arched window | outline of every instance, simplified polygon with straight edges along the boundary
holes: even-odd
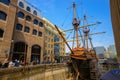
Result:
[[[30,16],[26,16],[26,20],[29,21],[31,21],[31,17]]]
[[[34,24],[38,25],[36,24],[38,24],[38,20],[34,19]]]
[[[33,30],[32,34],[35,35],[37,35],[37,30],[33,29]]]
[[[9,5],[10,4],[10,0],[0,0],[0,2],[5,3],[3,4]]]
[[[43,23],[41,22],[39,22],[39,26],[42,27],[43,27]]]
[[[16,30],[18,30],[22,31],[22,27],[24,27],[20,24],[17,24],[16,26]]]
[[[33,13],[35,15],[37,15],[37,11],[34,10]]]
[[[42,37],[42,32],[40,30],[38,33],[39,38],[40,37]]]
[[[23,18],[24,18],[24,13],[22,12],[18,12],[17,15],[18,17]]]
[[[31,11],[30,7],[27,6],[26,10],[30,12],[31,12]]]
[[[27,25],[24,29],[24,33],[25,32],[29,33],[30,31],[30,29]]]
[[[32,53],[36,54],[34,53],[39,54],[40,54],[40,46],[36,45],[32,46]]]
[[[24,8],[24,6],[23,2],[19,2],[19,6],[23,8]]]
[[[0,19],[2,20],[6,20],[7,14],[1,11],[0,12]]]
[[[38,64],[40,61],[41,47],[38,45],[33,45],[31,51],[32,52],[31,55],[31,61],[35,60],[39,61]]]
[[[2,38],[4,33],[4,32],[1,28],[0,30],[0,38]]]

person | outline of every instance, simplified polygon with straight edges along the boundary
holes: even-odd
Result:
[[[3,63],[2,66],[3,68],[7,68],[9,63],[8,58],[6,58]]]
[[[12,68],[14,65],[12,61],[12,59],[9,63],[8,68]]]
[[[36,63],[39,64],[40,64],[39,60],[37,58]]]
[[[19,62],[16,58],[14,63],[15,65],[13,66],[18,67],[19,66]]]
[[[36,61],[34,59],[32,62],[33,65],[36,65]]]

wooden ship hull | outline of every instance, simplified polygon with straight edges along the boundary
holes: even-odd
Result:
[[[93,52],[95,51],[90,50],[92,51],[89,51],[84,48],[75,48],[71,50],[75,53],[70,55],[72,64],[74,65],[70,66],[73,68],[71,69],[74,69],[73,75],[74,73],[74,79],[77,80],[97,80],[98,76],[97,67],[97,60],[94,53]]]
[[[74,67],[73,68],[75,72],[73,72],[74,77],[73,75],[74,79],[76,78],[76,80],[81,80],[79,79],[87,80],[85,79],[90,80],[91,80],[90,75],[90,61],[88,60],[81,60],[72,58],[71,60],[72,60],[73,65],[70,67]]]
[[[97,65],[97,58],[96,60],[95,55],[91,54],[88,52],[81,55],[78,55],[78,52],[76,57],[75,53],[70,55],[72,64],[71,68],[72,66],[72,69],[74,69],[73,75],[74,73],[74,79],[77,80],[97,80],[98,76]],[[87,51],[82,51],[85,52]],[[79,52],[81,52],[80,50]]]

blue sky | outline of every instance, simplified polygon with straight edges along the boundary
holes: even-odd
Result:
[[[86,14],[87,18],[87,23],[90,24],[95,22],[98,21],[102,22],[102,24],[97,25],[93,27],[91,27],[91,33],[98,32],[106,31],[105,32],[107,33],[98,35],[91,36],[93,41],[93,45],[96,46],[105,46],[106,48],[110,45],[114,44],[114,39],[113,34],[111,21],[110,14],[110,9],[109,0],[75,0],[75,1],[77,4],[77,15],[81,20],[82,22],[83,18],[83,14]],[[72,28],[72,24],[71,26],[73,15],[72,10],[71,5],[72,7],[72,1],[74,0],[27,0],[28,2],[40,10],[41,10],[41,12],[42,16],[46,18],[52,22],[52,23],[56,24],[60,28],[64,30],[68,30],[66,29]],[[81,25],[83,25],[82,23],[81,21]]]

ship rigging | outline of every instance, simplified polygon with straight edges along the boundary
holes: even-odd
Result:
[[[97,64],[97,59],[96,54],[93,47],[92,40],[90,36],[91,35],[97,34],[101,34],[106,32],[99,32],[91,34],[90,34],[90,30],[89,26],[93,26],[97,24],[101,24],[101,22],[97,22],[92,24],[87,24],[86,14],[85,16],[84,14],[84,25],[82,26],[80,26],[80,21],[76,16],[76,5],[74,1],[73,2],[73,17],[74,15],[73,19],[73,23],[72,21],[73,28],[68,30],[65,30],[65,32],[72,30],[74,31],[74,33],[73,40],[71,40],[73,43],[73,45],[75,41],[76,43],[75,47],[74,44],[71,49],[70,44],[69,46],[68,42],[61,33],[61,32],[55,24],[55,27],[60,35],[63,39],[63,43],[64,41],[65,43],[69,49],[71,53],[70,56],[73,69],[74,67],[74,71],[73,76],[74,74],[74,80],[98,80]],[[82,27],[82,33],[85,35],[82,35],[80,30]],[[79,40],[82,40],[82,43],[79,43]],[[62,43],[60,42],[55,42],[58,43]],[[90,44],[90,48],[89,46],[88,44]],[[81,37],[81,39],[78,38]]]

